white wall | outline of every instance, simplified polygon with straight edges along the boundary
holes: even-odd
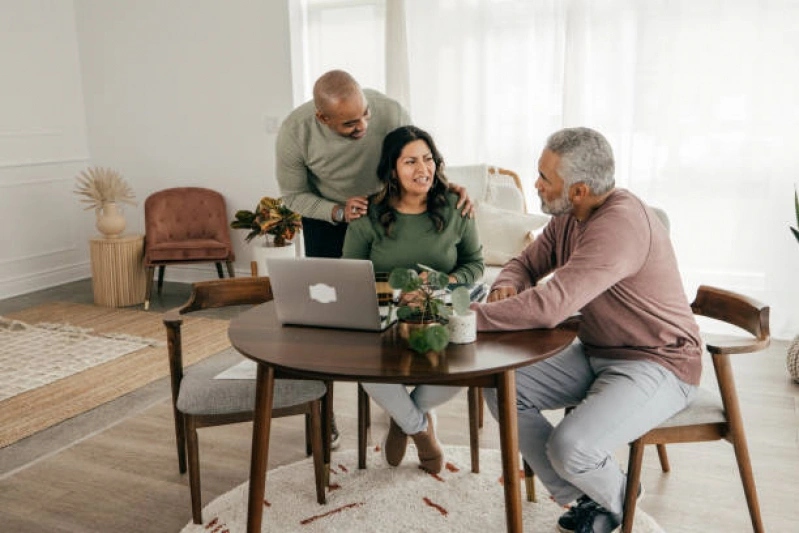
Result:
[[[137,209],[128,209],[129,230],[143,232],[143,199],[154,191],[173,186],[205,186],[219,191],[225,196],[231,216],[236,209],[254,208],[261,196],[279,194],[274,175],[274,134],[267,125],[273,117],[272,126],[292,110],[292,93],[287,0],[74,0],[81,62],[90,152],[96,164],[117,168],[133,187],[140,202]],[[167,279],[195,280],[215,276],[215,268],[211,264],[192,267],[167,267]],[[244,231],[233,231],[238,271],[249,272],[250,253],[243,241]]]
[[[0,0],[0,88],[0,247],[0,297],[29,292],[38,288],[89,276],[87,235],[93,220],[93,213],[82,212],[72,191],[74,177],[87,163],[89,157],[73,7],[71,1],[51,0]]]
[[[143,201],[152,191],[175,186],[204,186],[223,192],[231,215],[236,209],[253,208],[261,196],[278,194],[274,173],[275,124],[293,109],[287,0],[0,0],[0,66],[3,76],[0,104],[0,255],[0,299],[90,276],[88,239],[95,234],[93,212],[83,212],[73,191],[75,175],[91,164],[116,168],[131,185],[140,205],[126,208],[128,232],[143,233]],[[216,275],[211,265],[167,269],[167,279],[194,280]],[[249,272],[249,251],[243,242],[244,232],[232,232],[239,271]]]

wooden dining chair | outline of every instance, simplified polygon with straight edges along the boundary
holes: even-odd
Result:
[[[202,524],[202,510],[197,429],[253,420],[256,384],[254,379],[214,379],[220,369],[191,367],[184,370],[182,355],[182,316],[188,313],[213,308],[259,304],[272,300],[271,284],[268,277],[246,278],[232,278],[194,283],[189,301],[181,307],[168,311],[163,319],[167,332],[172,398],[179,469],[184,474],[188,468],[193,522]],[[301,414],[306,415],[306,447],[310,449],[314,462],[316,497],[319,504],[325,503],[325,485],[324,456],[326,451],[322,441],[322,411],[327,409],[328,399],[326,385],[320,381],[277,379],[275,383],[272,418]]]
[[[655,444],[660,447],[666,444],[726,440],[733,446],[754,532],[763,532],[763,526],[741,413],[740,404],[735,386],[730,356],[736,354],[751,353],[764,350],[770,343],[769,320],[769,307],[745,296],[709,286],[700,286],[695,299],[691,306],[695,314],[733,325],[752,335],[748,338],[734,337],[714,337],[705,345],[712,359],[720,396],[701,387],[690,405],[630,444],[624,517],[622,531],[628,533],[632,531],[644,446],[648,444]],[[667,458],[664,471],[669,471]],[[665,447],[660,458],[665,458]]]

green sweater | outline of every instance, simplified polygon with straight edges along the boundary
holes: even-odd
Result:
[[[412,215],[397,213],[397,218],[392,231],[393,237],[386,236],[383,226],[376,219],[374,210],[370,208],[368,216],[361,217],[349,224],[343,247],[343,258],[368,259],[372,261],[376,272],[389,272],[395,267],[417,268],[419,263],[454,276],[459,283],[473,283],[481,277],[484,269],[482,251],[474,219],[461,216],[455,205],[459,196],[447,192],[449,203],[445,212],[446,226],[438,233],[427,213]]]
[[[333,206],[337,204],[343,205],[348,198],[355,196],[369,196],[381,188],[376,172],[385,135],[400,126],[411,124],[409,115],[399,103],[374,90],[363,89],[371,115],[365,136],[358,140],[342,137],[316,119],[314,101],[307,102],[295,109],[282,123],[276,142],[276,175],[282,198],[288,207],[302,216],[332,222],[331,215]]]

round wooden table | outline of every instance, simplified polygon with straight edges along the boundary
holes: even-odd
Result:
[[[461,345],[450,344],[441,354],[424,356],[411,351],[393,327],[382,333],[305,327],[283,326],[278,323],[273,302],[268,302],[243,313],[231,321],[229,334],[232,345],[244,355],[258,363],[257,384],[250,477],[247,532],[261,532],[274,381],[276,377],[306,378],[327,381],[349,381],[496,387],[498,399],[500,439],[504,480],[516,480],[519,470],[514,369],[534,363],[556,354],[570,344],[576,335],[576,327],[565,326],[549,330],[531,330],[504,332],[479,333],[476,343]],[[522,532],[520,487],[518,483],[504,483],[507,526],[509,532]]]

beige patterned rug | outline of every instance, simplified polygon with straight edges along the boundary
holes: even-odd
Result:
[[[505,511],[499,450],[480,449],[480,474],[471,474],[469,447],[445,446],[446,468],[438,475],[425,474],[414,462],[415,450],[411,444],[403,464],[392,469],[383,460],[381,452],[374,448],[368,452],[366,470],[357,469],[357,452],[353,450],[332,453],[330,487],[325,506],[316,503],[311,458],[268,471],[262,531],[320,533],[368,531],[388,533],[431,532],[466,532],[485,533],[505,530]],[[203,510],[204,525],[188,524],[181,533],[240,533],[246,530],[248,484],[244,483],[210,503]],[[545,489],[536,478],[538,503],[522,501],[523,532],[554,532],[557,519],[565,511],[550,499]],[[640,507],[636,510],[634,529],[635,533],[663,533],[662,528]]]
[[[167,375],[169,371],[162,314],[70,303],[56,302],[5,315],[3,328],[0,323],[0,448],[123,395]],[[184,364],[192,364],[230,346],[227,334],[228,321],[208,318],[187,317],[183,326]]]

